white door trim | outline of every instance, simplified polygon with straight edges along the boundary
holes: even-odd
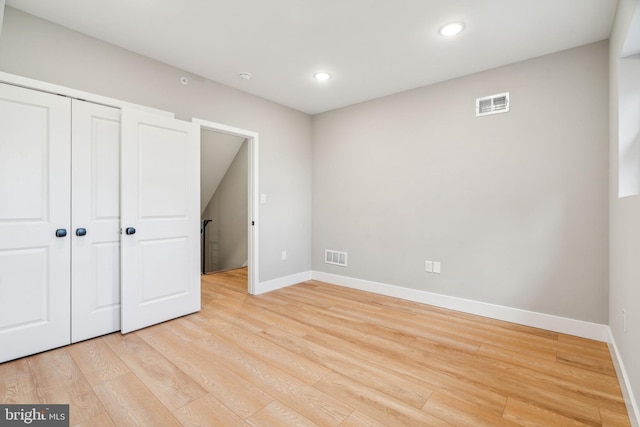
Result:
[[[259,236],[258,229],[259,225],[258,218],[258,184],[259,180],[258,167],[258,152],[259,134],[255,132],[196,118],[192,118],[192,122],[199,125],[200,129],[204,129],[241,137],[247,139],[249,155],[248,175],[248,245],[249,249],[248,260],[248,267],[249,271],[248,282],[248,294],[256,295],[256,287],[259,282],[258,237]]]

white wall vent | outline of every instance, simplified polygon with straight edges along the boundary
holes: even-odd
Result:
[[[509,92],[478,98],[476,100],[476,117],[488,115],[493,114],[504,113],[509,111]]]
[[[347,266],[347,253],[338,251],[330,250],[326,249],[325,252],[325,263],[343,266]]]

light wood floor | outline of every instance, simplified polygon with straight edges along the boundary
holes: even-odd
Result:
[[[256,297],[246,295],[246,270],[242,269],[203,277],[203,311],[123,336],[116,333],[0,365],[0,400],[4,403],[70,403],[71,425],[94,426],[306,426],[311,425],[334,426],[630,426],[606,344],[511,324],[311,281]]]

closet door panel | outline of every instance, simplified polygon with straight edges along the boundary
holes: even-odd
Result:
[[[132,110],[124,110],[122,117],[122,228],[122,332],[124,333],[200,310],[199,244],[200,240],[199,198],[199,128],[194,124]]]
[[[70,340],[70,156],[70,99],[4,84],[0,85],[0,362],[68,344]]]
[[[72,242],[72,341],[76,342],[115,331],[120,329],[120,142],[120,110],[79,100],[73,100],[72,109],[73,124],[72,135],[72,218],[73,225]]]

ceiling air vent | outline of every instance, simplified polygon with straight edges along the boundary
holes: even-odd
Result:
[[[476,99],[476,117],[487,115],[508,112],[509,110],[509,92],[503,93],[489,96]]]
[[[330,250],[325,250],[325,263],[343,266],[347,266],[347,253],[338,251]]]

